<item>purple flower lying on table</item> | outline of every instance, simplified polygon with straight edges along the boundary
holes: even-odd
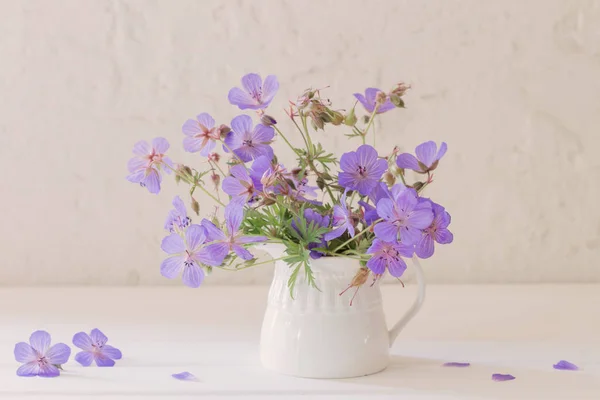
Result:
[[[198,381],[197,377],[189,372],[185,371],[184,372],[173,374],[172,373],[172,377],[179,380],[188,381]]]
[[[15,360],[24,364],[17,369],[17,375],[28,377],[34,376],[49,377],[55,377],[60,375],[60,370],[61,365],[67,362],[72,350],[66,344],[58,343],[50,348],[51,339],[50,335],[44,331],[36,331],[30,336],[29,343],[21,342],[16,344],[14,350]]]
[[[133,152],[135,157],[129,160],[128,165],[128,169],[130,173],[126,178],[131,182],[138,183],[142,186],[147,188],[149,192],[154,194],[159,193],[162,179],[161,171],[164,169],[168,174],[173,166],[171,161],[165,154],[169,148],[169,144],[167,140],[163,138],[155,138],[152,142],[152,147],[145,141],[138,142],[134,145]]]
[[[334,206],[333,213],[333,223],[334,229],[324,235],[324,240],[329,241],[339,237],[345,232],[347,231],[350,236],[354,238],[355,232],[354,226],[352,222],[351,213],[346,203],[346,192],[344,192],[340,200],[340,203]]]
[[[377,152],[372,146],[367,145],[363,145],[358,148],[356,152],[348,152],[343,154],[340,160],[340,166],[343,171],[339,173],[338,181],[341,186],[349,190],[357,190],[361,195],[366,196],[377,186],[381,177],[388,167],[387,162],[383,159],[379,159]]]
[[[216,141],[220,139],[219,131],[215,128],[215,120],[207,113],[203,113],[198,115],[196,120],[188,119],[184,124],[181,131],[187,136],[183,141],[183,146],[186,151],[194,153],[200,151],[200,155],[207,157],[216,144]]]
[[[457,368],[469,367],[470,365],[470,363],[464,362],[449,362],[445,363],[441,366],[448,367],[459,367]]]
[[[453,242],[453,235],[447,228],[451,221],[451,217],[449,213],[445,211],[444,207],[437,204],[428,199],[419,199],[422,201],[430,203],[434,216],[431,225],[423,230],[423,234],[415,249],[418,257],[425,259],[431,257],[434,252],[434,242],[441,244],[447,244]]]
[[[187,212],[185,206],[183,202],[179,196],[175,196],[172,203],[174,207],[174,209],[170,211],[165,222],[164,228],[168,231],[172,233],[183,231],[186,227],[190,225],[191,219],[187,216]]]
[[[434,217],[430,204],[426,202],[419,202],[416,194],[412,189],[408,189],[401,192],[395,200],[385,198],[380,200],[377,204],[377,210],[378,214],[384,221],[379,223],[374,226],[374,231],[377,237],[388,242],[396,242],[399,236],[402,243],[409,245],[418,243],[422,235],[422,230],[430,226]]]
[[[383,274],[387,268],[391,276],[398,278],[403,274],[407,267],[406,262],[400,257],[412,257],[414,253],[414,246],[411,246],[395,242],[386,242],[379,239],[375,239],[367,251],[366,254],[372,254],[366,265],[374,274],[379,275]]]
[[[234,118],[231,122],[231,131],[227,135],[224,142],[226,151],[232,150],[236,156],[240,158],[244,163],[262,156],[266,156],[269,160],[273,158],[273,149],[269,146],[274,136],[274,132],[273,128],[258,123],[253,129],[251,116],[241,115]]]
[[[202,225],[206,230],[208,238],[211,242],[206,248],[206,253],[210,255],[213,265],[221,265],[226,256],[232,251],[239,257],[245,260],[251,260],[253,256],[243,245],[251,243],[263,242],[268,239],[263,236],[244,236],[243,232],[239,231],[243,218],[243,203],[238,200],[232,200],[225,208],[225,222],[227,233],[224,232],[211,222],[205,219],[202,221]]]
[[[72,341],[75,346],[83,350],[75,355],[75,360],[83,366],[90,366],[93,361],[100,367],[111,367],[115,365],[115,360],[121,359],[122,355],[121,351],[114,347],[106,344],[108,338],[98,329],[93,329],[89,335],[83,331],[75,334]]]
[[[164,260],[161,265],[161,273],[165,278],[174,279],[183,269],[182,279],[184,284],[190,287],[195,288],[199,287],[204,278],[204,272],[200,264],[216,266],[221,262],[216,262],[214,256],[208,251],[206,247],[202,247],[206,239],[206,233],[204,228],[199,225],[190,225],[184,233],[185,240],[178,234],[174,233],[164,238],[161,244],[161,249],[171,256]]]
[[[560,360],[558,363],[553,365],[553,368],[559,370],[566,370],[575,371],[579,369],[578,366],[565,360]]]
[[[492,375],[492,380],[499,382],[503,381],[507,381],[516,379],[515,377],[509,374],[502,374],[496,373]]]
[[[279,87],[279,83],[275,75],[268,75],[263,83],[259,74],[251,73],[242,77],[241,81],[243,89],[237,87],[233,88],[229,91],[228,98],[229,102],[233,105],[237,105],[241,109],[252,109],[254,110],[267,108],[274,97]]]
[[[361,103],[367,112],[372,113],[375,108],[378,93],[383,93],[380,89],[374,88],[367,88],[365,91],[365,95],[358,93],[354,93],[354,97]],[[380,105],[377,111],[377,114],[380,114],[390,110],[395,107],[387,97],[384,103]]]
[[[437,167],[439,161],[447,151],[447,145],[443,141],[438,152],[435,142],[431,141],[428,141],[417,146],[415,151],[416,157],[409,153],[400,154],[397,158],[396,163],[399,168],[410,169],[422,173],[433,170]]]

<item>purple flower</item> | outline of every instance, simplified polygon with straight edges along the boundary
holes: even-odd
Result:
[[[421,199],[422,201],[430,203],[434,216],[433,220],[430,226],[424,229],[422,236],[416,247],[416,252],[417,256],[424,259],[432,256],[434,252],[434,241],[440,244],[447,244],[453,242],[453,235],[447,228],[451,221],[451,217],[449,213],[445,211],[444,207],[432,202],[427,199]]]
[[[187,136],[183,141],[183,145],[185,150],[192,153],[200,151],[201,156],[208,156],[211,151],[216,145],[216,141],[220,139],[219,131],[215,127],[215,120],[207,113],[203,113],[198,115],[196,120],[188,119],[182,127],[182,132]]]
[[[397,158],[396,163],[399,168],[410,169],[422,173],[433,170],[437,167],[439,161],[447,151],[447,146],[445,142],[442,142],[438,152],[435,142],[429,141],[418,145],[415,150],[416,157],[409,153],[400,154]]]
[[[241,109],[266,109],[274,97],[279,87],[278,79],[273,75],[268,75],[263,83],[259,74],[251,73],[244,76],[241,80],[243,90],[237,87],[233,88],[229,91],[228,98],[229,102],[233,105],[237,105]]]
[[[444,367],[459,367],[457,368],[469,367],[470,365],[470,363],[462,362],[448,362],[441,365]]]
[[[417,244],[421,238],[422,234],[421,230],[430,226],[434,217],[431,206],[428,202],[419,202],[415,190],[408,189],[401,192],[395,200],[385,198],[380,200],[377,204],[377,210],[378,214],[384,221],[379,223],[374,226],[374,230],[375,234],[378,238],[388,242],[393,242],[397,241],[399,236],[402,243],[409,245]]]
[[[169,232],[174,233],[185,230],[186,227],[190,225],[191,219],[187,215],[186,207],[183,202],[179,196],[175,196],[172,203],[174,207],[174,209],[170,211],[165,222],[164,228]]]
[[[205,219],[202,221],[202,225],[206,230],[208,237],[212,241],[206,248],[207,251],[215,265],[221,265],[223,261],[230,251],[234,251],[237,256],[245,260],[251,260],[253,256],[243,245],[251,243],[262,242],[268,239],[263,236],[243,236],[243,232],[239,231],[243,218],[243,203],[239,201],[233,200],[225,207],[225,221],[227,233],[224,232],[211,222]]]
[[[373,202],[376,205],[378,201],[384,198],[395,199],[399,196],[402,191],[407,188],[401,183],[395,184],[390,190],[385,182],[380,182],[375,187],[369,194],[369,200]],[[362,200],[358,202],[364,209],[364,218],[367,225],[373,224],[380,217],[377,213],[376,207],[373,206]]]
[[[345,191],[340,200],[340,204],[334,206],[333,213],[333,223],[334,229],[324,235],[324,239],[328,241],[332,240],[341,236],[344,232],[348,231],[348,234],[352,237],[354,237],[355,231],[352,221],[351,217],[351,213],[347,206],[346,201],[346,193]]]
[[[235,198],[243,198],[246,202],[250,201],[255,197],[257,189],[256,190],[255,180],[250,176],[246,166],[237,164],[230,169],[230,176],[224,179],[222,186],[224,192]]]
[[[162,179],[161,171],[164,169],[167,173],[171,173],[169,167],[172,168],[172,162],[164,153],[168,150],[169,144],[167,140],[163,138],[154,138],[151,146],[145,141],[138,142],[134,145],[133,152],[135,157],[129,160],[128,165],[128,169],[130,173],[126,178],[131,182],[138,183],[142,186],[147,188],[149,192],[155,194],[159,192]]]
[[[315,211],[311,209],[307,208],[304,212],[304,217],[307,222],[307,225],[313,224],[313,226],[318,227],[329,227],[330,217],[328,216],[324,216]],[[326,248],[326,242],[323,238],[318,242],[308,243],[308,249],[311,250],[310,253],[311,258],[317,259],[323,256],[323,253],[316,251],[311,249],[318,248]],[[293,220],[291,225],[299,234],[300,232],[297,225],[300,221]]]
[[[356,152],[348,152],[342,155],[340,162],[340,167],[345,172],[340,172],[338,178],[339,184],[343,187],[350,190],[356,190],[362,195],[367,195],[376,187],[379,180],[383,174],[387,169],[387,163],[384,159],[379,159],[377,152],[372,146],[367,145],[363,145],[358,148]]]
[[[372,113],[375,108],[376,102],[376,97],[379,92],[383,92],[379,89],[375,88],[366,88],[364,97],[361,93],[354,93],[354,97],[358,100],[369,113]],[[395,107],[387,97],[386,102],[378,107],[377,114],[383,113],[392,109]]]
[[[373,254],[367,263],[367,267],[376,275],[380,275],[384,273],[387,268],[391,276],[399,278],[403,274],[407,267],[406,263],[400,256],[412,257],[414,252],[414,246],[411,246],[395,242],[386,242],[376,238],[366,253]]]
[[[273,186],[277,180],[279,174],[283,174],[287,171],[281,164],[273,163],[271,158],[265,156],[261,156],[255,159],[250,170],[250,175],[257,189],[262,192],[269,192],[274,190]]]
[[[214,266],[221,265],[216,262],[206,247],[202,247],[206,239],[206,233],[204,228],[199,225],[190,225],[184,233],[185,239],[178,234],[174,233],[164,238],[161,244],[161,249],[171,256],[164,260],[161,265],[161,274],[168,279],[173,279],[183,270],[182,280],[187,287],[198,288],[204,279],[204,272],[200,265],[203,264]]]
[[[269,145],[274,136],[274,131],[272,127],[259,124],[252,128],[252,118],[244,114],[234,118],[231,123],[231,127],[232,131],[228,133],[224,141],[228,148],[225,148],[225,151],[232,150],[242,161],[247,162],[262,156],[266,156],[269,160],[273,158],[273,150]]]
[[[578,366],[565,360],[560,360],[558,363],[553,365],[553,368],[559,370],[568,370],[575,371],[579,369]]]
[[[184,372],[173,374],[172,373],[172,377],[179,380],[188,381],[198,381],[197,377],[190,373],[191,372],[184,371]]]
[[[94,360],[98,367],[111,367],[115,365],[115,360],[121,359],[122,355],[121,351],[114,347],[106,344],[108,338],[98,329],[93,329],[88,336],[88,333],[82,332],[76,333],[73,338],[73,344],[77,347],[83,350],[75,355],[75,360],[83,366],[90,366]]]
[[[28,377],[34,376],[51,377],[55,377],[60,375],[59,367],[63,364],[67,362],[72,350],[66,344],[58,343],[50,348],[51,338],[47,332],[39,330],[35,332],[30,336],[29,343],[21,342],[16,344],[14,350],[15,360],[24,364],[17,369],[17,375]]]
[[[496,373],[492,375],[492,380],[499,382],[502,381],[507,381],[516,379],[515,377],[509,374],[502,374]]]

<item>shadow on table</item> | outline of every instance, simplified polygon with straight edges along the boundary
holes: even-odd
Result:
[[[363,377],[340,380],[338,382],[351,383],[357,385],[372,386],[377,389],[397,389],[402,392],[407,392],[454,395],[460,398],[477,397],[505,398],[550,399],[560,398],[581,399],[589,398],[591,391],[599,394],[600,386],[594,376],[579,372],[549,370],[545,371],[518,368],[498,367],[486,364],[482,365],[474,364],[468,367],[442,367],[444,361],[440,360],[400,356],[394,355],[389,367],[380,373]],[[516,377],[514,381],[496,382],[491,379],[493,373],[511,374]]]

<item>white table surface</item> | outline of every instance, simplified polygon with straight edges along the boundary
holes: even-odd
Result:
[[[244,399],[298,398],[327,399],[600,399],[600,285],[520,285],[488,286],[431,285],[422,311],[401,334],[393,349],[393,364],[382,373],[367,377],[339,380],[311,380],[278,375],[261,369],[258,358],[258,345],[261,321],[268,287],[205,287],[195,290],[183,287],[131,288],[0,288],[0,398],[53,399],[191,399],[195,398]],[[121,349],[124,355],[114,368],[81,367],[71,358],[60,378],[17,378],[13,350],[15,342],[26,341],[33,330],[42,329],[50,331],[53,341],[70,344],[74,333],[98,327],[109,337],[109,344]],[[386,314],[391,322],[410,305],[416,288],[390,285],[383,288]],[[576,372],[552,370],[552,365],[561,358],[575,363],[583,369]],[[176,381],[170,374],[183,371],[193,372],[201,382]],[[518,379],[506,382],[492,382],[491,373],[510,373]],[[441,368],[445,361],[469,361],[472,365],[467,368]]]

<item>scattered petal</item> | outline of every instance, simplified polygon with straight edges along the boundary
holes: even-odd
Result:
[[[185,371],[184,372],[173,374],[172,373],[172,377],[179,380],[190,381],[198,381],[198,378],[194,375],[189,372]]]
[[[499,374],[497,373],[492,375],[492,380],[499,382],[503,381],[507,381],[516,379],[515,377],[509,374]]]
[[[445,363],[441,366],[448,367],[459,367],[457,368],[469,367],[470,365],[470,363],[464,362],[449,362]]]
[[[565,360],[560,360],[558,363],[553,365],[553,368],[559,370],[566,370],[575,371],[579,369],[578,366]]]

